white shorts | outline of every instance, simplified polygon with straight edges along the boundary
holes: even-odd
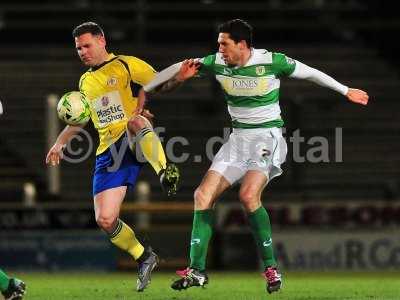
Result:
[[[267,176],[269,181],[275,177],[282,174],[281,164],[285,161],[287,153],[287,145],[282,133],[282,128],[276,128],[240,129],[235,128],[230,135],[229,139],[220,149],[214,158],[210,169],[219,173],[225,177],[231,185],[241,180],[244,175],[250,170],[259,170]]]

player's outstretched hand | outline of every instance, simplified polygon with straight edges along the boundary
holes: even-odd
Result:
[[[192,77],[197,74],[199,68],[201,64],[197,61],[193,59],[187,59],[183,61],[180,69],[176,77],[177,80],[182,82]]]
[[[53,145],[49,151],[46,157],[46,164],[50,164],[53,166],[55,166],[59,164],[60,163],[60,159],[62,159],[63,155],[63,151],[64,145],[61,145],[57,143]]]
[[[358,89],[349,88],[348,91],[347,95],[346,95],[349,100],[350,101],[359,104],[363,105],[367,105],[368,103],[369,97],[367,93],[365,91]]]

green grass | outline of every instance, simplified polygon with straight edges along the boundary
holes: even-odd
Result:
[[[295,300],[337,300],[375,299],[396,300],[400,299],[400,273],[389,272],[385,273],[318,273],[314,272],[304,273],[285,273],[283,289],[278,293],[270,295],[265,292],[265,284],[262,277],[256,272],[225,273],[215,272],[210,272],[210,283],[205,289],[197,287],[181,292],[174,291],[168,286],[176,276],[171,273],[158,273],[154,274],[151,286],[142,293],[137,293],[134,289],[137,275],[130,273],[85,273],[81,274],[73,273],[33,273],[17,274],[28,286],[27,300],[76,300],[101,299],[107,300],[116,299],[120,300],[131,299],[166,300],[203,300],[219,299],[226,300],[286,299]]]

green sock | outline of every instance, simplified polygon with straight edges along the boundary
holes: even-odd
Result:
[[[265,267],[272,266],[276,265],[276,261],[273,252],[272,242],[271,235],[271,226],[269,217],[267,212],[265,208],[262,206],[253,212],[248,214],[249,223],[257,244],[258,248],[261,253],[261,257]]]
[[[10,280],[8,276],[0,269],[0,291],[3,292],[6,290],[7,290],[9,284],[9,280]]]
[[[190,268],[194,268],[201,271],[205,270],[206,260],[208,245],[210,239],[212,235],[213,217],[213,210],[209,209],[205,210],[200,210],[194,211],[193,225],[191,238],[190,255],[191,264],[190,262]]]

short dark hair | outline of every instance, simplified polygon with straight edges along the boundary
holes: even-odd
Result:
[[[230,34],[230,38],[235,41],[236,44],[242,40],[245,40],[249,48],[252,47],[252,33],[253,29],[251,25],[245,21],[241,19],[235,19],[228,21],[220,25],[219,24],[218,31],[220,33],[228,33]]]
[[[104,36],[104,32],[102,28],[96,23],[92,22],[86,22],[79,25],[73,29],[72,34],[74,38],[78,37],[86,33],[90,33],[93,35],[99,35]]]

